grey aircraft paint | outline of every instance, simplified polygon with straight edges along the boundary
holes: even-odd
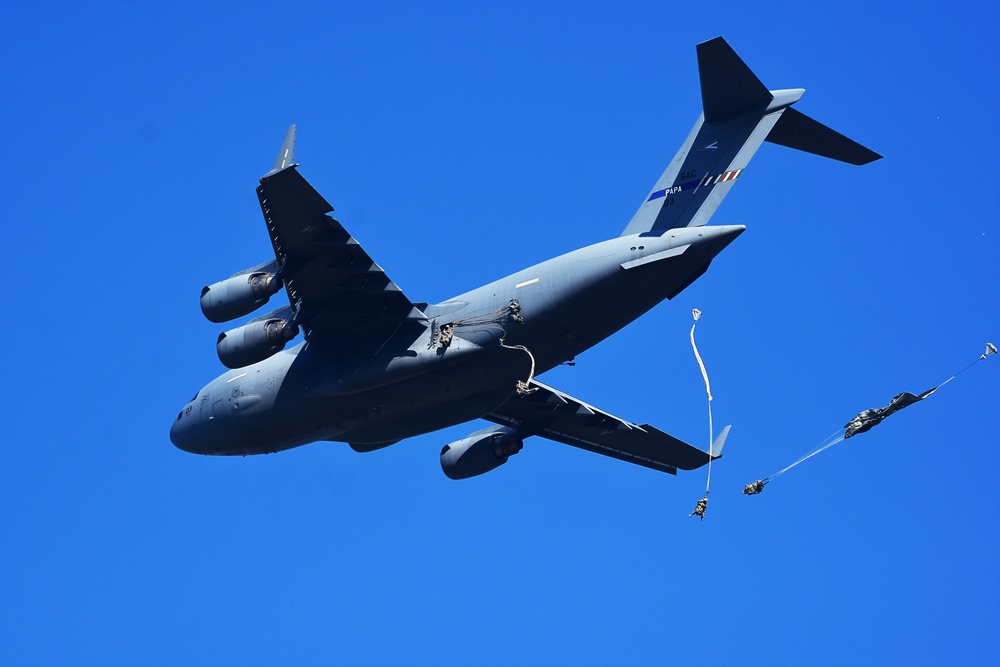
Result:
[[[681,148],[620,236],[557,257],[436,305],[410,301],[330,213],[334,208],[302,178],[294,161],[295,125],[289,130],[272,170],[262,177],[257,193],[276,258],[204,288],[201,299],[203,313],[213,322],[231,321],[259,309],[283,287],[290,304],[218,336],[219,358],[231,369],[208,384],[182,409],[170,430],[171,441],[183,451],[215,455],[244,455],[276,452],[321,440],[340,441],[363,453],[407,438],[482,417],[495,425],[444,447],[440,460],[446,475],[457,480],[493,470],[522,449],[524,438],[536,435],[664,472],[694,469],[721,455],[724,436],[705,453],[651,426],[622,420],[533,378],[569,360],[614,333],[662,301],[673,298],[704,273],[716,256],[744,231],[744,227],[705,225],[764,140],[859,165],[881,157],[789,107],[801,97],[802,89],[768,91],[721,37],[697,46],[704,110]],[[302,331],[304,341],[284,349]]]

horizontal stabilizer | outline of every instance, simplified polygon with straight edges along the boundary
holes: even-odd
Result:
[[[706,121],[713,122],[732,117],[752,107],[770,104],[773,97],[771,93],[721,36],[697,45],[697,51],[704,117]]]
[[[765,140],[772,143],[856,165],[864,165],[881,158],[882,156],[792,108],[787,108],[769,133]]]

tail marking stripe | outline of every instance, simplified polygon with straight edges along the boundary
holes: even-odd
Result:
[[[703,186],[713,185],[724,182],[736,180],[744,169],[738,169],[736,170],[728,171],[721,174],[708,176],[703,179],[700,185]]]

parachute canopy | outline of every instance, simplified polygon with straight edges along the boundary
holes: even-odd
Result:
[[[919,395],[906,392],[898,393],[886,407],[866,410],[860,413],[845,425],[846,431],[843,438],[848,438],[856,434],[865,432],[878,424],[888,416],[933,394],[939,387],[935,387]]]

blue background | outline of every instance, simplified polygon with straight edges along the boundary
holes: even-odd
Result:
[[[998,654],[1000,357],[981,362],[929,399],[784,475],[753,499],[739,495],[743,484],[781,469],[864,408],[884,405],[897,391],[923,392],[975,360],[989,339],[999,344],[1000,226],[997,213],[997,3],[808,3],[438,3],[200,3],[135,2],[4,4],[3,131],[3,265],[8,268],[0,487],[0,662],[7,664],[734,664],[990,664]],[[301,173],[337,208],[337,216],[413,300],[440,301],[521,268],[621,232],[686,135],[701,108],[694,44],[722,34],[769,88],[806,87],[798,109],[887,156],[859,168],[765,144],[711,222],[748,226],[697,284],[543,380],[626,419],[650,423],[700,446],[707,446],[705,390],[687,338],[693,307],[705,311],[696,335],[712,379],[716,426],[734,424],[724,459],[713,466],[711,503],[704,523],[687,516],[704,489],[704,469],[674,478],[536,438],[497,472],[459,483],[444,478],[437,461],[440,447],[483,426],[469,423],[362,456],[331,442],[264,457],[210,458],[182,453],[166,437],[171,421],[190,395],[222,370],[213,346],[221,327],[204,321],[196,303],[201,287],[272,256],[253,188],[270,167],[289,123],[298,123]]]

